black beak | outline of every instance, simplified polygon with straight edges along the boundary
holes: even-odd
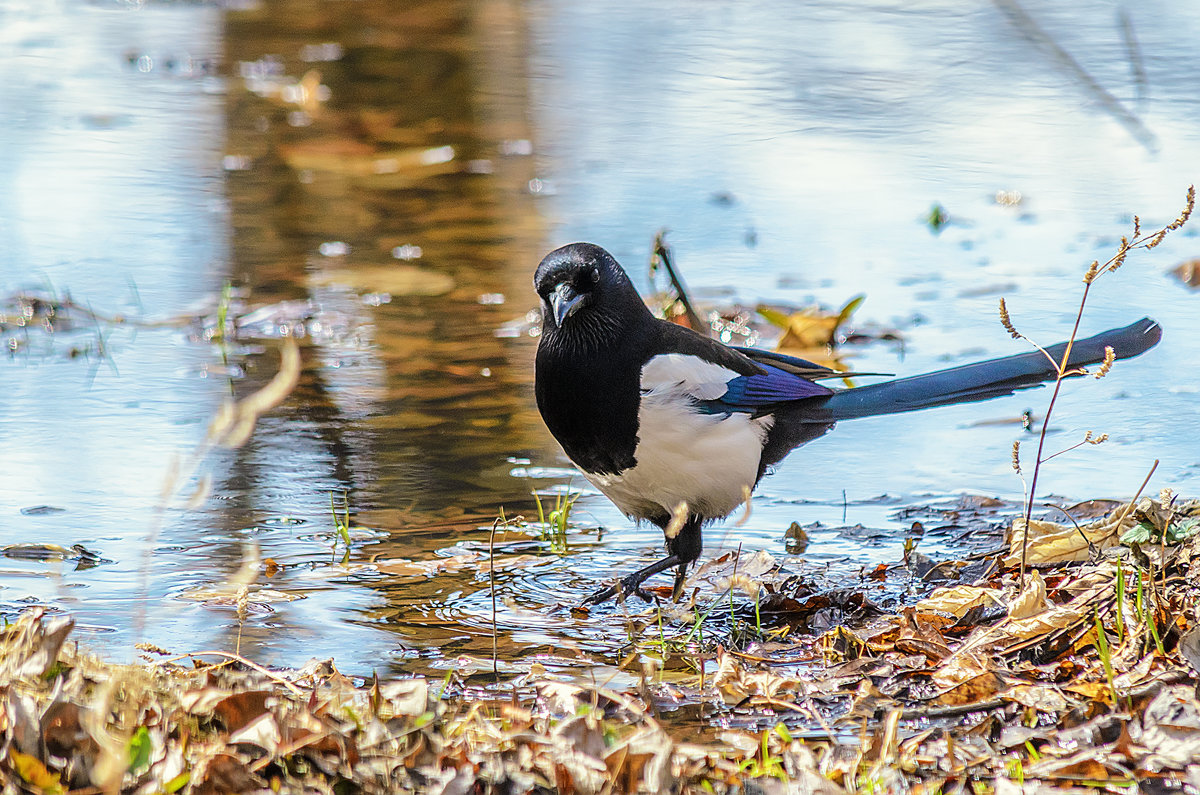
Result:
[[[585,296],[576,292],[573,286],[567,282],[561,282],[549,296],[549,300],[556,326],[561,328],[564,321],[580,308]]]

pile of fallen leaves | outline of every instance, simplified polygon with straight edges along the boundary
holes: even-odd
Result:
[[[960,566],[965,575],[896,613],[868,612],[818,635],[777,636],[698,662],[695,682],[664,681],[647,665],[641,687],[626,692],[554,681],[533,666],[524,676],[487,689],[454,682],[353,680],[325,661],[299,670],[269,670],[233,654],[170,657],[116,666],[91,657],[68,642],[72,620],[33,609],[0,633],[0,787],[7,793],[470,792],[1020,792],[1037,790],[1200,791],[1200,704],[1195,693],[1200,651],[1196,573],[1200,564],[1200,503],[1182,503],[1168,494],[1115,508],[1086,524],[1029,523],[1026,578],[1016,569],[1026,532],[1020,519],[993,567]],[[670,715],[683,704],[704,705],[702,721]]]

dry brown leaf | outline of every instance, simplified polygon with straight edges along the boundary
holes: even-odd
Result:
[[[1124,779],[1125,775],[1108,767],[1105,763],[1110,760],[1111,752],[1106,748],[1088,748],[1061,759],[1045,758],[1025,769],[1025,775],[1033,779],[1056,777],[1080,779],[1097,782],[1103,782],[1115,778]]]
[[[854,312],[866,298],[863,294],[850,299],[836,314],[816,308],[803,309],[787,314],[761,305],[757,311],[771,323],[784,329],[784,333],[777,346],[778,351],[805,351],[824,348],[835,342],[837,330]]]
[[[799,680],[778,675],[769,670],[753,671],[740,664],[736,657],[721,650],[718,655],[718,670],[713,679],[713,684],[726,696],[728,701],[737,702],[749,696],[761,696],[773,699],[783,692],[793,697],[802,695],[804,691],[803,685]]]
[[[59,774],[48,770],[42,762],[34,756],[25,754],[12,748],[8,750],[9,761],[21,780],[25,782],[46,795],[59,795],[64,792]]]
[[[1042,520],[1031,520],[1026,563],[1039,564],[1089,560],[1091,548],[1101,550],[1117,545],[1122,534],[1134,525],[1133,511],[1126,512],[1122,507],[1105,517],[1083,525],[1063,524]],[[1004,565],[1010,567],[1021,565],[1022,546],[1025,534],[1025,520],[1017,517],[1013,522],[1008,555],[1004,560]]]
[[[428,707],[429,690],[427,681],[421,678],[399,680],[382,684],[380,688],[380,693],[390,707],[394,715],[404,715],[413,716],[420,715],[427,711]]]
[[[1147,706],[1143,714],[1141,735],[1133,738],[1152,751],[1152,756],[1142,763],[1148,769],[1154,771],[1170,768],[1175,769],[1200,759],[1200,703],[1196,700],[1194,686],[1181,684],[1163,688]]]
[[[187,713],[194,715],[206,715],[212,712],[217,703],[232,695],[232,691],[213,687],[208,687],[184,692],[179,695],[180,704]]]
[[[1001,697],[1015,702],[1032,709],[1056,715],[1070,708],[1071,703],[1061,691],[1051,685],[1045,684],[1036,685],[1017,685],[1002,693]]]
[[[1045,611],[1050,606],[1045,581],[1036,570],[1031,572],[1029,580],[1024,589],[1008,606],[1008,614],[1011,619],[1024,619],[1033,617]]]
[[[191,794],[196,795],[226,795],[250,791],[257,791],[265,788],[266,782],[258,776],[250,772],[247,766],[243,761],[229,753],[217,753],[201,761],[193,771],[191,782]]]
[[[985,606],[997,606],[1003,604],[996,590],[972,585],[956,585],[936,589],[930,596],[916,603],[915,608],[917,613],[945,613],[960,618],[976,607]]]
[[[971,704],[991,699],[1007,685],[1004,679],[995,672],[989,671],[971,678],[939,694],[932,699],[932,704],[943,705],[956,705]]]
[[[267,712],[268,703],[274,696],[271,690],[252,690],[235,692],[213,704],[212,713],[229,732],[237,732]]]
[[[232,733],[227,740],[231,744],[249,744],[264,749],[271,757],[276,755],[282,741],[280,730],[272,714],[262,714],[237,731]]]
[[[944,691],[983,675],[990,673],[994,665],[991,660],[971,653],[967,653],[960,649],[944,662],[932,675],[931,682],[934,686]]]
[[[1110,703],[1112,700],[1112,693],[1111,689],[1106,682],[1077,682],[1063,686],[1063,690],[1083,697],[1088,700],[1100,703]]]

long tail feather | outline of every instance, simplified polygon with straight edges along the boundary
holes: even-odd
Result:
[[[912,377],[842,391],[822,400],[810,400],[804,411],[805,419],[812,422],[834,422],[839,420],[912,411],[931,407],[990,399],[1040,385],[1055,378],[1057,369],[1041,351],[1032,352],[995,359]],[[1126,327],[1109,330],[1074,343],[1068,367],[1073,368],[1104,361],[1106,347],[1111,347],[1118,360],[1140,355],[1161,340],[1162,329],[1154,320],[1144,318]],[[1061,361],[1066,349],[1066,342],[1045,349],[1057,361]]]

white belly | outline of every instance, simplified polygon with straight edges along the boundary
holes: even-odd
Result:
[[[670,515],[681,501],[687,503],[690,513],[710,518],[727,516],[745,500],[746,490],[753,487],[757,478],[763,440],[774,419],[768,416],[755,419],[744,413],[702,414],[689,404],[689,396],[710,398],[694,379],[675,379],[675,372],[664,372],[667,357],[659,357],[644,368],[635,466],[615,475],[585,473],[586,477],[627,515],[642,518]],[[706,365],[717,372],[712,380],[723,386],[723,380],[735,374],[714,365]],[[673,366],[691,357],[671,357]]]

